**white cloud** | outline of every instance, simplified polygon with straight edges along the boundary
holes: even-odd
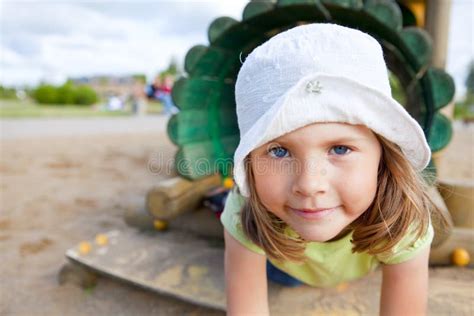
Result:
[[[207,29],[212,20],[221,16],[230,16],[239,21],[247,0],[161,1],[144,0],[132,1],[106,1],[16,0],[0,1],[1,37],[0,50],[1,54],[0,71],[0,83],[8,85],[35,84],[44,79],[59,82],[71,76],[77,76],[99,74],[118,74],[145,73],[150,77],[166,67],[173,56],[182,64],[187,51],[196,44],[207,44]],[[473,0],[453,0],[449,46],[447,60],[447,71],[455,78],[458,94],[463,94],[468,62],[474,58],[473,39]]]
[[[41,80],[49,80],[60,81],[72,76],[100,74],[119,74],[144,73],[151,77],[168,65],[173,56],[182,63],[187,50],[197,44],[207,44],[207,27],[214,18],[225,15],[239,17],[246,2],[241,0],[230,3],[215,0],[202,2],[194,1],[125,2],[97,1],[90,2],[82,1],[67,2],[53,1],[5,1],[1,2],[2,36],[0,47],[2,56],[0,82],[7,85],[36,84]]]

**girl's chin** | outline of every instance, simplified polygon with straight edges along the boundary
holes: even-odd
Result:
[[[316,234],[313,232],[308,232],[295,230],[298,234],[301,237],[305,240],[311,242],[325,242],[329,241],[337,236],[338,235],[337,231],[334,235],[334,233],[321,234],[323,233]]]
[[[309,236],[308,238],[303,237],[306,241],[313,242],[326,242],[330,240],[332,238],[318,237]]]

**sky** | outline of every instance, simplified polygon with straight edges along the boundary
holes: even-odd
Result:
[[[227,16],[239,20],[248,0],[205,0],[201,1],[191,0],[172,1],[156,0],[97,0],[93,1],[77,0],[0,0],[0,84],[8,86],[33,86],[42,81],[59,84],[71,77],[98,75],[125,75],[143,73],[151,80],[159,71],[165,69],[173,57],[182,65],[187,51],[196,44],[208,44],[207,35],[207,27],[216,17]],[[474,59],[474,0],[452,0],[451,20],[446,69],[455,79],[458,96],[463,95],[465,79],[469,62]]]

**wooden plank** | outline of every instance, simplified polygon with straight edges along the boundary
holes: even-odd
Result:
[[[223,259],[222,254],[223,242],[212,239],[197,239],[184,232],[159,233],[150,231],[146,232],[130,229],[123,231],[111,231],[105,234],[109,237],[109,244],[101,247],[95,246],[89,254],[81,255],[76,247],[69,249],[66,254],[67,258],[74,262],[85,266],[101,274],[112,277],[161,294],[166,294],[193,303],[216,309],[224,310],[225,300],[223,289],[223,279],[215,276],[223,275]]]
[[[71,261],[101,274],[106,275],[157,293],[174,297],[185,301],[219,310],[225,310],[225,295],[223,261],[224,244],[221,238],[198,237],[194,234],[173,228],[166,232],[140,231],[131,228],[123,231],[113,231],[106,233],[109,238],[109,244],[100,247],[94,244],[91,252],[86,255],[81,255],[76,247],[69,249],[66,254]],[[377,271],[355,282],[341,284],[335,288],[323,289],[306,286],[287,288],[269,282],[269,302],[272,315],[377,315],[380,296],[381,270]],[[472,269],[440,268],[431,270],[429,296],[429,314],[436,315],[444,314],[465,315],[472,313],[474,271]]]
[[[474,180],[462,179],[439,179],[438,183],[439,191],[443,198],[451,214],[455,226],[474,229]]]
[[[221,177],[216,174],[201,179],[192,181],[179,177],[172,178],[162,181],[156,186],[149,190],[146,197],[146,207],[149,213],[156,218],[164,220],[169,220],[183,213],[192,211],[198,206],[206,192],[213,188],[221,185]]]

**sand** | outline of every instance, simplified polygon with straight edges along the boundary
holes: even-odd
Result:
[[[141,205],[148,189],[162,179],[175,175],[173,170],[156,166],[171,165],[177,148],[167,139],[164,126],[154,129],[110,130],[106,133],[81,133],[47,134],[36,132],[26,122],[22,127],[21,122],[9,129],[18,129],[2,138],[0,165],[1,202],[0,207],[0,250],[2,262],[0,266],[0,315],[211,315],[220,313],[163,296],[158,295],[102,277],[95,288],[84,289],[72,283],[60,285],[57,280],[59,270],[65,263],[64,252],[69,248],[83,240],[90,239],[99,233],[114,229],[126,228],[122,215],[126,208]],[[471,127],[457,127],[453,142],[445,151],[439,167],[440,177],[473,179],[473,136]],[[447,273],[453,278],[466,278],[466,282],[473,282],[473,271],[450,268],[437,273]],[[29,131],[19,133],[21,129]]]

